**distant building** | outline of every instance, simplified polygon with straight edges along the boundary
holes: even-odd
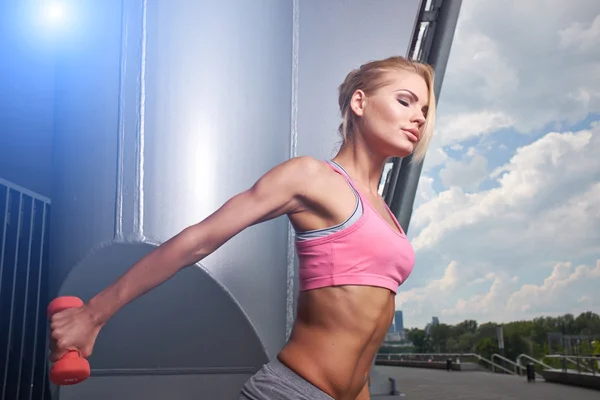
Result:
[[[425,332],[427,337],[429,337],[431,332],[431,328],[435,326],[439,325],[439,318],[434,316],[433,318],[432,316],[432,322],[427,324],[425,328]]]
[[[392,323],[386,336],[385,341],[390,341],[394,342],[401,341],[406,341],[406,333],[404,329],[403,316],[403,312],[400,310],[396,310],[394,314]]]
[[[384,341],[389,342],[400,342],[404,340],[405,340],[405,338],[403,334],[397,332],[394,332],[386,334]]]
[[[394,316],[394,324],[395,328],[394,332],[402,333],[404,332],[403,315],[403,311],[399,310],[396,310]]]

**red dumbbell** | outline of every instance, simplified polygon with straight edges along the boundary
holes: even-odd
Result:
[[[72,385],[82,382],[90,376],[90,367],[89,363],[85,358],[81,357],[77,351],[69,351],[59,360],[52,365],[50,372],[50,380],[57,385]],[[66,296],[62,296],[54,299],[49,305],[47,311],[49,317],[59,312],[69,308],[81,307],[84,304],[82,300],[76,297]]]

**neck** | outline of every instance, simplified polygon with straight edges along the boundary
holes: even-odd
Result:
[[[378,195],[378,190],[383,168],[387,159],[370,151],[367,146],[363,145],[352,140],[345,143],[333,159],[336,162],[342,166],[346,170],[353,180],[357,181],[368,188],[371,194]]]

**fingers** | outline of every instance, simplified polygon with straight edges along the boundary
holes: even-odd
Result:
[[[86,351],[82,352],[74,346],[67,346],[59,341],[54,340],[50,340],[49,345],[50,350],[49,359],[51,362],[55,362],[62,358],[67,352],[72,351],[77,351],[81,355],[88,358],[91,354],[91,350]],[[84,353],[89,353],[86,357]]]
[[[66,353],[67,352],[51,352],[49,356],[49,361],[53,363],[54,363],[61,359]]]
[[[74,346],[70,346],[64,336],[60,327],[58,327],[56,321],[52,324],[56,326],[50,326],[49,350],[50,348],[49,360],[52,362],[56,362],[65,355],[68,351],[72,350],[76,350]]]
[[[49,320],[50,328],[52,329],[56,329],[56,327],[60,325],[62,321],[63,321],[68,317],[70,309],[66,309],[68,310],[63,310],[50,316]]]
[[[92,352],[92,348],[93,347],[89,346],[82,349],[81,349],[79,353],[81,357],[85,358],[89,358],[91,356]]]
[[[61,349],[58,346],[56,341],[55,340],[51,340],[50,339],[49,344],[50,353],[48,357],[49,361],[54,363],[55,362],[62,358],[67,352],[67,350]]]
[[[96,332],[92,332],[86,324],[86,316],[81,314],[81,309],[67,309],[55,314],[51,316],[49,323],[50,332],[49,333],[49,353],[48,358],[50,362],[55,362],[61,359],[67,352],[72,351],[78,352],[80,356],[87,358],[91,355]]]

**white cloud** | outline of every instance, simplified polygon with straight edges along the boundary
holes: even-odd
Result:
[[[600,48],[600,2],[593,0],[566,2],[562,0],[464,0],[440,99],[437,126],[423,170],[425,175],[421,181],[409,233],[417,258],[414,272],[397,295],[397,307],[404,310],[408,325],[424,325],[435,314],[451,323],[466,318],[508,320],[546,314],[594,310],[600,307],[598,261],[600,255],[600,125],[594,122],[589,129],[571,132],[571,125],[600,112],[600,52],[595,50]],[[448,188],[435,195],[430,191],[443,183]],[[485,178],[486,187],[485,191],[477,191]],[[505,138],[499,131],[511,132]]]
[[[560,39],[558,48],[565,49],[573,47],[578,51],[584,52],[596,50],[600,47],[600,14],[587,27],[579,22],[574,22],[567,28],[559,31],[559,35]]]
[[[467,154],[473,156],[470,160],[462,161],[454,159],[450,159],[440,171],[439,175],[445,187],[457,186],[462,188],[467,191],[474,191],[478,190],[480,185],[488,177],[488,164],[486,158],[469,151]]]
[[[424,161],[423,166],[423,172],[427,172],[436,167],[440,165],[443,165],[448,158],[447,154],[441,147],[436,144],[438,139],[434,136],[430,144],[431,150],[428,150],[427,155]]]
[[[511,294],[506,303],[506,310],[511,313],[516,312],[540,310],[538,311],[547,311],[556,307],[558,302],[565,305],[574,306],[581,301],[581,288],[577,288],[578,284],[587,283],[592,283],[589,281],[596,281],[596,288],[600,282],[600,258],[596,263],[595,267],[589,267],[584,265],[580,265],[574,268],[571,262],[559,263],[555,265],[550,275],[544,279],[543,283],[538,285],[532,284],[523,285],[519,290]],[[600,297],[596,295],[594,299],[588,295],[585,300],[589,304],[600,305]]]
[[[559,264],[543,283],[532,283],[535,277],[545,276],[547,267],[566,260],[572,262],[595,259],[600,255],[600,165],[597,156],[600,152],[600,126],[578,132],[549,133],[531,144],[519,148],[508,162],[494,171],[492,175],[497,181],[497,187],[476,193],[465,193],[462,187],[454,186],[416,208],[411,223],[411,241],[417,253],[417,260],[414,283],[417,287],[402,289],[397,298],[397,308],[404,308],[406,315],[426,319],[435,314],[457,321],[490,312],[490,318],[509,319],[544,311],[564,310],[567,303],[561,304],[566,295],[548,300],[549,293],[561,285],[554,284],[561,275],[567,277],[571,285],[579,285],[587,278],[596,278],[598,270],[580,267],[565,275],[565,264]],[[568,304],[576,308],[600,304],[600,293],[591,289],[575,291]],[[441,265],[447,265],[441,278],[431,280]],[[589,297],[588,302],[577,303],[583,295]],[[523,301],[535,294],[528,304]],[[526,307],[519,310],[515,303]],[[481,290],[488,283],[489,289]],[[428,274],[425,280],[420,274]]]
[[[436,192],[433,188],[433,178],[426,175],[420,175],[417,191],[415,198],[415,206],[427,202],[431,200],[436,196]]]
[[[453,114],[442,114],[439,120],[438,127],[435,133],[439,139],[439,143],[443,146],[458,142],[475,137],[480,136],[499,130],[499,129],[512,126],[514,122],[510,117],[502,112],[494,112],[485,110],[474,112],[469,111]]]
[[[600,1],[587,1],[567,2],[560,0],[495,0],[475,1],[464,1],[440,98],[440,115],[435,134],[438,139],[431,144],[433,149],[491,133],[499,129],[510,127],[519,132],[527,133],[560,120],[576,122],[590,113],[600,111],[600,52],[592,50],[600,47]]]
[[[600,258],[594,266],[580,265],[575,267],[569,262],[558,263],[545,275],[540,275],[548,270],[540,270],[538,282],[519,285],[519,280],[511,277],[501,271],[486,274],[485,277],[473,280],[473,268],[460,266],[454,261],[447,266],[442,277],[431,281],[425,286],[400,292],[396,298],[397,307],[402,309],[408,322],[422,317],[424,323],[432,315],[439,315],[442,322],[451,323],[467,319],[476,319],[482,322],[492,320],[498,322],[506,322],[519,319],[533,318],[541,314],[548,315],[557,315],[567,313],[576,313],[597,309],[600,305],[600,296],[595,294],[595,290],[600,284]],[[478,293],[467,295],[461,289],[466,285],[478,285],[485,289]],[[590,293],[582,296],[582,290]]]
[[[493,274],[493,279],[487,291],[467,298],[459,296],[453,305],[443,309],[439,315],[448,318],[469,318],[490,319],[501,322],[524,318],[532,318],[542,313],[546,315],[552,315],[581,312],[600,307],[600,296],[581,296],[582,286],[590,289],[600,284],[600,258],[594,267],[583,265],[573,268],[572,263],[566,262],[556,264],[551,271],[539,284],[531,283],[518,286],[515,280],[509,280],[505,274]]]
[[[456,186],[439,194],[437,198],[416,208],[411,223],[411,229],[418,231],[412,242],[416,250],[424,250],[439,245],[443,237],[450,237],[456,230],[468,228],[478,232],[482,231],[494,235],[512,236],[512,231],[519,224],[527,223],[533,227],[546,226],[550,223],[557,222],[573,226],[561,212],[561,208],[554,208],[571,197],[575,202],[577,198],[572,196],[584,193],[577,209],[586,203],[593,209],[600,208],[600,189],[593,185],[600,175],[600,164],[597,157],[600,151],[600,128],[574,133],[550,133],[530,145],[520,148],[508,163],[494,171],[492,176],[497,178],[498,187],[478,193],[468,194]],[[576,209],[567,211],[573,218],[577,217]],[[491,225],[495,225],[496,233],[487,231]],[[598,237],[600,243],[600,233],[590,232],[592,237]],[[560,225],[552,233],[560,234]],[[543,218],[555,218],[551,222]],[[519,232],[528,231],[520,227]]]
[[[456,289],[460,282],[457,264],[454,260],[446,266],[442,278],[430,280],[424,287],[414,288],[406,291],[400,290],[396,297],[396,308],[403,309],[406,316],[412,316],[422,314],[424,307],[431,309],[440,308],[443,304],[438,302],[444,295],[448,295],[452,290]],[[426,319],[431,317],[427,315]]]

